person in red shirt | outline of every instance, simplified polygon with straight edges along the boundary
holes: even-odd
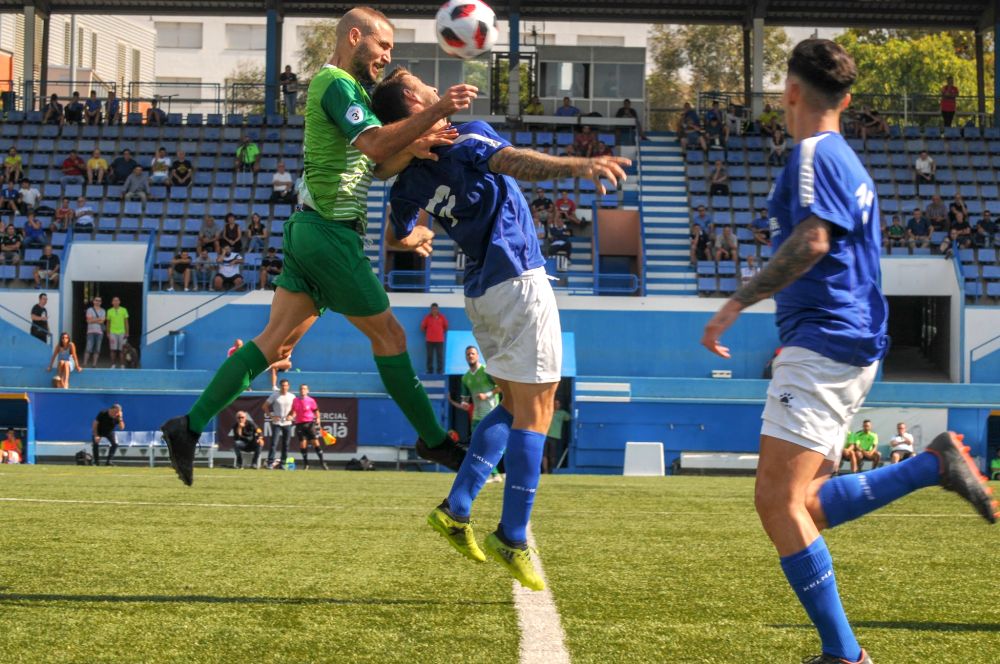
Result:
[[[575,215],[576,207],[576,203],[569,196],[569,192],[565,190],[560,190],[560,197],[555,202],[556,214],[561,217],[565,223],[573,223],[578,226],[582,226],[582,221]]]
[[[956,100],[959,94],[958,88],[954,84],[953,77],[949,76],[946,81],[946,85],[942,87],[941,94],[940,108],[944,127],[951,127],[956,109]]]
[[[426,368],[428,374],[442,374],[444,369],[443,356],[443,351],[445,335],[448,329],[448,321],[440,312],[438,303],[432,303],[430,311],[424,318],[421,324],[421,329],[425,335],[427,353]]]
[[[62,184],[82,183],[86,168],[86,162],[78,155],[76,151],[71,151],[68,157],[64,159],[61,166],[62,176],[61,180]]]
[[[9,464],[21,463],[23,451],[22,443],[20,439],[16,437],[16,433],[13,428],[9,428],[6,433],[6,437],[0,442],[0,463],[11,463]]]
[[[309,395],[308,385],[302,384],[299,389],[299,397],[295,398],[292,404],[292,413],[295,425],[295,434],[299,441],[303,462],[303,469],[307,469],[309,465],[308,456],[308,447],[311,442],[321,465],[324,470],[329,470],[323,458],[323,443],[321,439],[321,431],[320,412],[317,401]]]

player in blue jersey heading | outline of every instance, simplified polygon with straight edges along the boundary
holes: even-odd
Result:
[[[438,221],[467,256],[464,283],[467,312],[490,375],[503,392],[503,403],[483,418],[476,430],[448,497],[428,515],[428,523],[464,555],[480,563],[487,558],[476,542],[469,520],[472,503],[503,455],[507,474],[500,524],[484,543],[485,550],[527,588],[540,591],[545,585],[533,566],[527,540],[527,528],[538,483],[545,438],[552,417],[554,395],[560,379],[562,348],[559,316],[528,206],[515,178],[534,181],[568,177],[593,178],[603,193],[602,177],[614,185],[626,178],[622,166],[631,162],[617,157],[561,158],[513,147],[484,122],[472,122],[458,126],[454,144],[435,150],[436,160],[413,160],[400,174],[389,195],[390,223],[385,241],[392,247],[429,255],[434,232],[420,221],[422,210]],[[396,69],[372,93],[374,111],[383,123],[395,122],[436,104],[437,91],[404,69]],[[395,170],[411,157],[403,156],[384,167]]]
[[[873,181],[838,130],[857,73],[855,63],[842,47],[829,40],[809,39],[798,44],[790,57],[783,101],[788,129],[797,142],[769,197],[771,236],[777,252],[767,266],[725,304],[706,326],[701,344],[722,357],[731,356],[719,340],[743,309],[773,295],[777,306],[776,318],[783,350],[775,360],[764,412],[754,501],[764,528],[778,551],[782,569],[820,635],[823,653],[806,661],[812,664],[845,664],[872,661],[853,635],[838,594],[831,557],[820,531],[859,517],[922,487],[940,485],[961,495],[990,523],[995,523],[997,505],[956,433],[942,433],[929,444],[926,451],[903,462],[861,474],[833,477],[849,423],[861,406],[887,350],[887,303],[880,290],[880,235],[878,206]]]

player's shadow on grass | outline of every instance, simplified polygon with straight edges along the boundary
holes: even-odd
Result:
[[[931,621],[927,622],[911,621],[858,621],[851,623],[853,627],[879,629],[896,629],[916,631],[943,632],[1000,632],[1000,624],[994,623],[963,623]],[[769,627],[784,629],[795,628],[814,630],[815,626],[804,624],[773,624]]]
[[[218,596],[202,595],[148,595],[50,594],[0,593],[0,604],[43,602],[118,603],[181,604],[247,604],[270,605],[362,605],[381,606],[462,605],[466,606],[511,605],[513,600],[492,601],[463,599],[447,600],[425,599],[365,598],[275,597]]]

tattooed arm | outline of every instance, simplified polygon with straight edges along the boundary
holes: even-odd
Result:
[[[807,272],[829,252],[830,224],[814,215],[798,225],[761,272],[753,279],[737,291],[715,315],[706,326],[701,343],[710,351],[726,358],[730,356],[729,349],[719,343],[720,337],[735,321],[743,309],[771,296],[789,285]]]
[[[631,161],[623,157],[605,156],[592,158],[562,157],[545,154],[533,150],[508,147],[498,151],[489,159],[489,169],[495,173],[509,175],[517,179],[535,182],[555,178],[580,177],[594,180],[598,193],[605,194],[606,190],[600,179],[606,179],[615,187],[627,177],[622,167],[630,165]]]

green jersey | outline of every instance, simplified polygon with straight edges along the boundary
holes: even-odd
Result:
[[[498,394],[492,394],[488,399],[480,400],[476,395],[486,392],[491,392],[495,389],[496,385],[492,378],[486,373],[485,365],[480,364],[475,372],[469,371],[464,374],[461,380],[463,395],[470,396],[473,407],[471,418],[475,422],[481,420],[499,404],[499,398]]]
[[[305,115],[305,127],[303,147],[304,163],[302,201],[325,219],[346,221],[361,220],[359,231],[363,236],[367,223],[367,194],[373,175],[374,162],[352,144],[365,130],[382,125],[372,111],[369,96],[357,81],[346,71],[331,65],[325,65],[313,78],[309,86]]]
[[[867,433],[862,431],[856,433],[855,436],[856,445],[862,450],[867,452],[874,451],[878,446],[878,436],[875,432]]]
[[[561,439],[563,434],[563,423],[570,420],[572,416],[566,411],[561,409],[554,412],[549,430],[546,437]]]

